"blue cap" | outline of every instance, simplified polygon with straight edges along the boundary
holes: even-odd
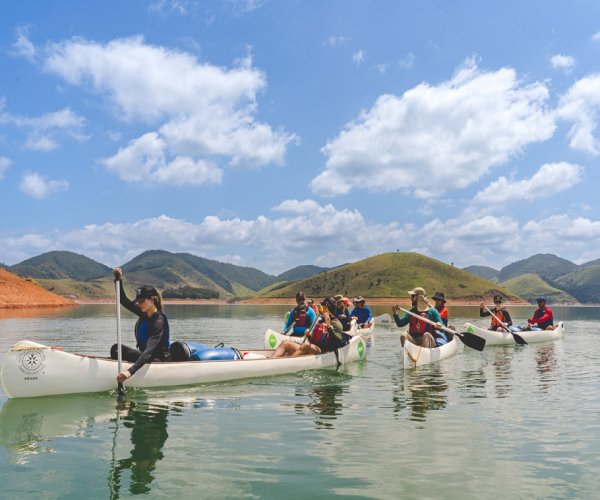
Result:
[[[544,296],[541,296],[537,298],[536,301],[537,302],[546,302],[546,300]]]

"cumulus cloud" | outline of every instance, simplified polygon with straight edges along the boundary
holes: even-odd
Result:
[[[258,94],[266,89],[266,79],[263,72],[253,67],[250,55],[242,58],[235,67],[228,69],[200,62],[189,53],[146,44],[141,36],[116,40],[103,44],[80,39],[72,39],[49,46],[43,64],[45,71],[59,76],[71,85],[82,86],[103,97],[119,119],[151,125],[157,125],[157,129],[133,140],[112,158],[104,158],[103,163],[109,167],[119,163],[124,151],[142,143],[147,144],[147,135],[151,134],[156,146],[159,142],[164,164],[171,164],[178,157],[190,157],[186,162],[188,168],[194,161],[196,172],[201,167],[206,175],[214,181],[216,168],[213,164],[228,158],[229,164],[241,167],[260,167],[271,163],[282,164],[288,144],[297,140],[296,136],[281,130],[275,130],[268,124],[256,120]],[[167,181],[171,176],[156,179]]]
[[[502,177],[493,182],[486,188],[475,195],[475,201],[485,203],[501,203],[519,200],[532,200],[538,198],[547,197],[569,189],[581,181],[584,169],[578,165],[565,162],[544,164],[530,179],[515,181]]]
[[[49,180],[36,173],[29,173],[31,174],[26,174],[22,177],[20,185],[20,190],[27,195],[36,199],[42,199],[59,192],[68,190],[69,186],[68,182],[64,180]]]
[[[2,180],[4,176],[5,173],[11,164],[11,160],[9,158],[2,156],[0,156],[0,180]]]
[[[591,37],[592,41],[600,41],[600,32],[597,32]]]
[[[504,164],[531,143],[545,141],[553,135],[555,128],[554,115],[547,109],[548,89],[543,82],[528,84],[519,81],[513,69],[503,68],[494,72],[481,72],[471,59],[458,70],[452,79],[435,86],[423,83],[407,91],[401,96],[381,95],[371,109],[364,111],[335,138],[327,143],[321,150],[327,156],[326,169],[311,182],[314,193],[331,196],[349,193],[354,188],[366,189],[373,192],[406,189],[421,198],[438,196],[446,192],[469,186],[495,166]]]
[[[558,54],[553,56],[550,58],[551,64],[554,69],[560,69],[569,70],[573,68],[575,64],[575,59],[571,56]]]
[[[0,126],[11,126],[25,131],[26,136],[24,145],[26,149],[41,151],[51,151],[59,147],[58,141],[63,137],[68,136],[77,140],[85,139],[81,132],[85,124],[85,119],[79,116],[70,109],[66,108],[55,112],[46,113],[40,116],[34,117],[15,115],[8,113],[4,111],[5,103],[1,101],[0,106]]]
[[[596,156],[600,153],[600,146],[594,134],[597,127],[598,113],[600,106],[600,74],[592,74],[577,81],[560,99],[556,113],[558,118],[574,123],[568,133],[571,148],[589,153]]]
[[[167,162],[165,141],[156,133],[147,133],[119,150],[117,154],[102,161],[106,168],[124,181],[132,183],[152,184],[157,182],[172,185],[189,185],[220,184],[222,177],[222,170],[213,163],[202,160],[196,160],[188,156],[178,156]]]
[[[28,36],[28,28],[21,26],[16,29],[16,39],[12,47],[12,53],[16,56],[24,58],[30,62],[34,62],[37,53],[35,45],[31,42]]]

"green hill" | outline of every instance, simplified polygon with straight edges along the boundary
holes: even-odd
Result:
[[[502,268],[497,276],[500,283],[521,275],[533,273],[541,277],[544,281],[551,282],[559,277],[572,272],[576,270],[579,266],[567,260],[552,254],[537,254],[526,259],[515,262]]]
[[[499,271],[493,268],[485,266],[478,266],[474,265],[463,268],[463,270],[469,272],[485,279],[490,280],[498,275]]]
[[[83,281],[105,276],[112,271],[109,267],[85,256],[75,253],[67,251],[51,251],[26,260],[18,264],[9,267],[8,270],[13,273],[25,277],[31,277],[35,279],[69,279]]]
[[[294,281],[303,279],[308,278],[320,273],[328,270],[330,268],[326,268],[312,265],[304,265],[302,266],[298,266],[283,273],[282,273],[275,277],[276,282],[287,281]]]
[[[451,304],[452,299],[461,300],[478,300],[485,296],[488,297],[499,292],[511,300],[520,300],[517,295],[501,286],[455,267],[416,253],[393,252],[379,255],[333,269],[294,283],[274,288],[264,293],[263,297],[283,298],[293,297],[298,290],[302,290],[310,296],[317,298],[334,295],[340,293],[350,297],[360,295],[367,298],[386,297],[407,297],[407,292],[416,286],[423,286],[431,297],[437,290],[443,291]]]
[[[555,284],[570,294],[582,303],[592,303],[596,304],[600,303],[600,264],[596,264],[585,268],[581,268],[556,279]]]
[[[530,273],[513,278],[502,283],[502,285],[531,303],[535,303],[535,299],[540,296],[545,296],[548,304],[575,304],[579,301],[567,293],[548,284],[542,278],[536,274]]]

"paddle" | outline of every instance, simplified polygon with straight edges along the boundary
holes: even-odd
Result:
[[[512,334],[514,339],[517,344],[522,345],[526,345],[527,343],[521,336],[511,331],[508,326],[497,317],[492,310],[491,310],[486,306],[484,304],[484,307],[508,333]]]
[[[120,304],[120,280],[116,280],[115,283],[116,307],[117,333],[117,352],[118,370],[118,374],[120,374],[122,370],[122,360],[121,337],[121,327]],[[117,391],[118,396],[122,398],[125,394],[124,386],[122,382],[118,382]]]
[[[458,336],[465,345],[473,349],[480,351],[484,349],[486,341],[485,339],[476,335],[469,333],[460,333],[453,330],[443,325],[439,328],[451,334]],[[437,324],[427,318],[420,316],[402,308],[398,308],[408,314],[418,319],[437,327]]]

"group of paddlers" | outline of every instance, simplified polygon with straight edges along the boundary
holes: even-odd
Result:
[[[283,341],[270,357],[299,356],[309,354],[318,354],[333,351],[347,344],[351,337],[347,332],[351,329],[352,321],[356,321],[358,328],[368,327],[372,321],[372,314],[363,297],[356,297],[353,301],[354,308],[349,311],[350,300],[340,294],[326,298],[319,304],[315,304],[313,300],[307,299],[304,292],[297,292],[296,297],[296,306],[289,311],[282,333],[286,334],[292,329],[291,336],[304,337],[305,342]]]
[[[357,329],[369,327],[373,320],[371,311],[363,297],[357,297],[352,301],[353,309],[349,310],[351,301],[341,294],[326,298],[317,305],[302,292],[296,294],[296,306],[290,311],[283,329],[283,334],[292,329],[291,336],[305,337],[305,342],[284,341],[273,353],[272,357],[296,356],[334,351],[348,343],[351,336],[349,332],[354,320]],[[117,381],[122,382],[130,377],[148,362],[170,361],[170,329],[159,292],[153,286],[145,285],[136,290],[136,298],[132,301],[126,296],[122,281],[123,274],[120,268],[114,268],[113,273],[115,281],[119,283],[121,305],[139,317],[135,327],[136,348],[121,345],[122,359],[134,364],[118,374]],[[401,317],[398,312],[401,308],[396,305],[391,308],[395,322],[400,327],[408,325],[406,339],[418,345],[431,348],[443,345],[451,340],[452,330],[448,328],[448,311],[444,294],[438,291],[432,298],[436,304],[431,305],[423,288],[418,286],[409,292],[412,308]],[[480,316],[492,316],[491,329],[517,331],[530,329],[553,330],[553,312],[546,304],[545,297],[537,297],[538,307],[524,328],[513,327],[509,313],[503,305],[501,295],[495,295],[493,310],[481,303]],[[118,347],[116,343],[111,349],[111,358],[118,359]]]
[[[408,326],[408,331],[404,334],[409,341],[420,346],[431,348],[438,347],[447,343],[451,340],[448,325],[449,316],[444,293],[439,291],[431,298],[436,302],[432,306],[427,298],[425,290],[421,287],[417,287],[407,293],[410,295],[412,308],[401,317],[398,312],[401,308],[397,305],[392,306],[393,318],[398,327]],[[490,330],[515,332],[530,330],[554,330],[554,321],[552,309],[546,305],[546,298],[541,296],[536,299],[538,307],[534,312],[532,317],[527,320],[527,325],[519,327],[513,326],[512,320],[508,311],[503,304],[503,299],[501,295],[495,295],[493,309],[488,308],[483,301],[480,305],[480,317],[486,317],[491,316]]]

